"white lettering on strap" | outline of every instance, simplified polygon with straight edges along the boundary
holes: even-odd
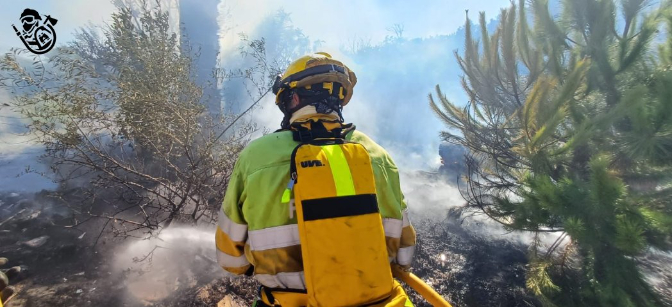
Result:
[[[230,218],[229,220],[228,216],[220,209],[218,219],[218,225],[221,230],[229,236],[232,241],[241,242],[245,242],[247,235],[247,231],[248,227],[244,224],[240,224],[233,222]]]
[[[384,218],[383,220],[383,224],[385,232],[385,236],[388,237],[396,238],[400,238],[402,233],[402,220],[391,218]]]
[[[414,254],[415,246],[407,246],[409,247],[400,248],[397,253],[397,262],[401,265],[410,265]]]
[[[230,268],[234,268],[243,267],[250,264],[244,254],[238,257],[232,256],[218,250],[217,251],[217,261],[220,266]]]
[[[290,225],[287,225],[267,228],[259,230],[254,230],[249,232],[249,242],[251,250],[256,251],[300,245],[300,238],[297,224]]]
[[[263,285],[270,288],[280,288],[299,289],[304,290],[306,289],[304,272],[303,271],[299,272],[282,272],[275,275],[265,274],[257,274],[253,276]]]
[[[290,199],[289,206],[288,204],[289,210],[289,218],[292,219],[294,218],[294,213],[296,210],[295,202],[294,199]]]

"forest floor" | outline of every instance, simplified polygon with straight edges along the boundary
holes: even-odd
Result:
[[[0,197],[0,257],[9,258],[8,266],[22,266],[22,271],[18,278],[9,282],[18,292],[6,307],[39,306],[215,306],[226,297],[229,306],[249,306],[255,297],[258,284],[250,278],[226,278],[214,261],[210,230],[195,232],[188,230],[175,231],[159,241],[131,242],[104,236],[98,239],[96,231],[64,228],[65,215],[44,205],[46,201],[39,194],[35,196],[13,193],[2,193]],[[418,214],[414,222],[418,235],[418,245],[412,271],[434,287],[457,306],[542,306],[524,289],[527,247],[524,242],[505,237],[499,238],[484,234],[478,227],[467,227],[457,218],[436,219]],[[657,290],[671,299],[672,277],[669,254],[651,253],[642,258],[643,267],[651,276]],[[416,306],[428,306],[415,292],[406,288]]]

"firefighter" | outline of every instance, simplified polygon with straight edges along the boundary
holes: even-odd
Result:
[[[380,306],[412,306],[405,293],[391,275],[391,266],[409,269],[412,260],[416,241],[415,231],[409,220],[407,206],[400,188],[398,170],[389,154],[366,135],[354,129],[353,125],[344,123],[342,111],[351,99],[357,78],[346,65],[323,52],[302,56],[290,64],[274,85],[275,102],[284,116],[279,130],[253,141],[241,152],[232,174],[219,215],[216,233],[217,260],[221,267],[232,274],[253,276],[261,283],[259,306],[332,306],[355,305]],[[318,194],[317,206],[308,208],[309,198]]]

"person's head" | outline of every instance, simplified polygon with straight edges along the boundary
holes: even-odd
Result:
[[[300,58],[291,63],[282,75],[278,75],[272,91],[276,96],[276,103],[284,115],[282,126],[288,128],[290,119],[293,113],[306,106],[314,106],[317,113],[328,114],[336,111],[342,121],[341,110],[349,101],[352,96],[353,90],[357,80],[355,74],[341,62],[332,58],[328,53],[318,52]]]
[[[21,23],[22,21],[23,28],[25,32],[31,32],[33,29],[37,24],[37,20],[41,20],[41,18],[39,14],[36,10],[30,9],[25,9],[22,13],[20,19]]]

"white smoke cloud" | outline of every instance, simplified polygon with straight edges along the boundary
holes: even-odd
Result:
[[[202,285],[215,278],[227,275],[216,263],[216,258],[214,244],[214,228],[184,227],[172,227],[162,231],[158,237],[147,240],[128,240],[115,254],[112,265],[113,272],[126,272],[126,302],[131,305],[156,303],[169,297],[178,288],[184,289],[198,284]]]
[[[0,20],[4,21],[0,29],[0,53],[6,53],[11,47],[21,48],[25,48],[12,29],[11,24],[20,25],[19,18],[24,9],[29,8],[37,10],[40,14],[49,15],[58,20],[55,29],[57,33],[57,46],[63,45],[73,38],[72,34],[75,30],[88,24],[89,22],[95,24],[109,23],[111,21],[110,17],[115,8],[111,0],[34,0],[30,1],[2,1],[0,13]]]
[[[454,216],[449,218],[449,211],[463,206],[466,202],[457,187],[449,183],[437,174],[419,171],[400,171],[401,186],[411,215],[411,220],[414,224],[429,221],[433,223],[454,224],[459,224],[462,229],[486,238],[497,240],[506,240],[517,243],[528,244],[533,242],[534,234],[530,232],[516,231],[507,231],[503,226],[488,218],[485,214],[478,212],[469,212],[460,217]],[[540,238],[543,245],[550,246],[562,233],[541,233]],[[565,240],[561,246],[567,244],[570,240]]]
[[[26,134],[25,126],[26,122],[19,114],[10,110],[10,108],[4,105],[12,99],[10,95],[2,89],[0,89],[0,191],[35,192],[45,189],[52,189],[57,186],[48,178],[41,175],[35,172],[45,173],[49,171],[46,166],[37,162],[39,157],[44,152],[41,146],[33,141],[34,137]],[[36,171],[26,173],[27,168]]]
[[[291,15],[294,24],[310,37],[323,40],[326,46],[339,47],[358,38],[369,40],[373,43],[378,43],[384,40],[386,36],[391,34],[389,28],[396,24],[403,25],[405,36],[412,38],[451,34],[464,22],[465,10],[470,10],[474,17],[480,11],[485,11],[487,15],[493,17],[499,13],[499,9],[509,5],[509,1],[501,0],[490,0],[480,1],[458,0],[447,1],[437,0],[426,1],[421,4],[411,1],[351,1],[335,5],[329,2],[321,1],[314,2],[271,0],[253,0],[249,1],[223,1],[221,6],[229,13],[230,36],[223,36],[221,42],[223,47],[222,52],[235,49],[238,32],[251,33],[264,17],[282,8]]]
[[[465,20],[464,10],[470,10],[472,18],[476,16],[478,11],[485,11],[489,18],[496,17],[500,9],[509,5],[509,1],[431,1],[422,5],[411,2],[398,2],[368,1],[339,5],[334,15],[329,6],[271,0],[267,1],[225,1],[220,3],[220,35],[221,59],[224,66],[236,66],[235,60],[239,59],[240,33],[251,35],[250,39],[266,38],[267,42],[275,38],[277,29],[261,29],[261,25],[281,9],[290,16],[293,27],[297,28],[312,41],[320,41],[319,48],[313,51],[325,51],[347,64],[358,76],[358,84],[355,88],[353,99],[344,110],[345,121],[355,123],[358,129],[367,134],[390,152],[399,166],[405,169],[436,169],[439,165],[438,149],[440,142],[438,134],[444,127],[428,106],[427,95],[434,92],[434,86],[440,83],[448,99],[455,102],[466,102],[466,97],[460,86],[458,77],[460,73],[452,52],[464,45],[462,36],[445,37],[455,33]],[[278,129],[282,115],[274,106],[272,95],[260,102],[262,108],[255,109],[250,118],[268,132]],[[396,24],[402,25],[406,42],[387,48],[381,44],[392,34],[390,27]],[[247,99],[245,95],[229,93],[239,91],[242,86],[229,84],[226,104],[234,104]],[[353,53],[351,43],[361,39],[375,49],[369,55]]]

